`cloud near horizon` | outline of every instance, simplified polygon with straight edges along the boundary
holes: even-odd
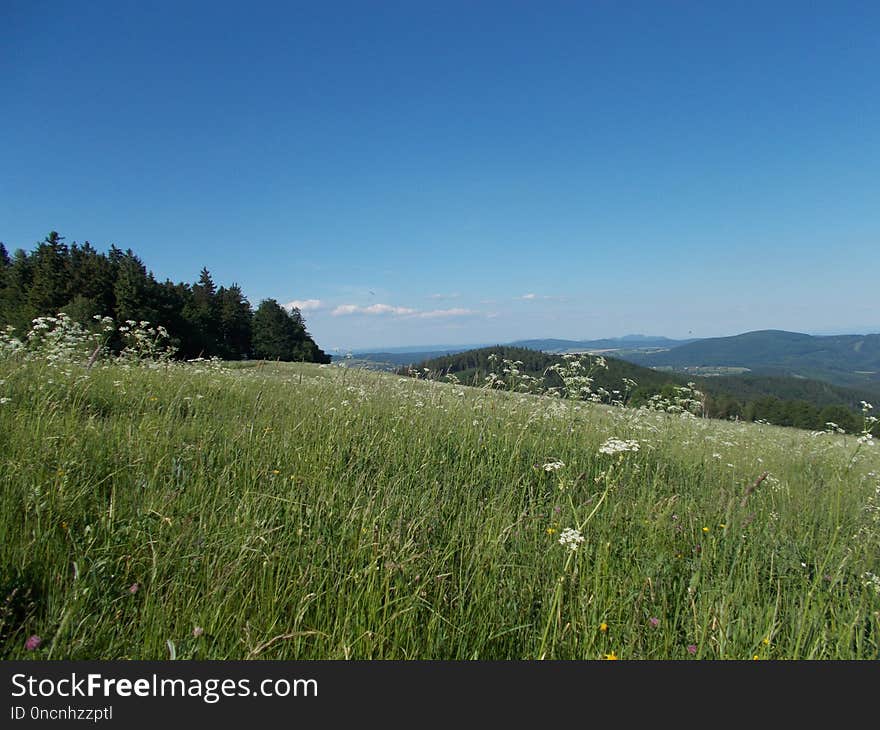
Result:
[[[294,300],[285,304],[284,307],[289,310],[293,308],[298,308],[301,312],[318,310],[324,306],[322,301],[318,299],[309,299],[305,300]]]
[[[365,315],[377,316],[382,315],[388,315],[400,317],[423,318],[428,319],[467,316],[478,314],[479,313],[463,308],[439,309],[422,311],[406,307],[395,306],[387,304],[378,303],[367,306],[363,306],[352,304],[345,304],[337,306],[331,313],[332,316]]]

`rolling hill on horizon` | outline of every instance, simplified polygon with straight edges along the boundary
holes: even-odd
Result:
[[[653,396],[675,398],[675,390],[691,383],[704,394],[703,406],[705,415],[713,418],[768,422],[778,425],[823,430],[831,421],[855,433],[862,427],[861,402],[876,397],[871,390],[836,386],[825,381],[787,376],[750,374],[719,376],[694,376],[668,369],[653,369],[638,365],[622,358],[603,355],[607,367],[594,369],[591,375],[594,388],[617,393],[632,406],[647,405]],[[437,357],[398,369],[398,374],[416,373],[421,377],[440,379],[453,374],[461,384],[485,388],[486,376],[496,368],[489,356],[493,354],[507,362],[518,361],[519,371],[545,386],[558,385],[556,378],[547,376],[548,368],[563,362],[563,355],[510,346],[491,346]]]
[[[587,340],[574,340],[553,338],[516,340],[511,342],[464,345],[433,345],[352,350],[351,359],[333,355],[334,360],[352,359],[354,365],[377,369],[390,370],[428,360],[487,347],[504,347],[523,348],[556,354],[571,352],[616,352],[638,353],[670,348],[695,341],[691,339],[683,340],[676,340],[660,336],[632,334],[616,338],[606,338]]]
[[[787,376],[825,381],[838,386],[863,388],[880,393],[880,334],[818,336],[779,330],[760,330],[729,337],[703,339],[677,346],[661,352],[633,352],[619,355],[636,364],[657,369],[668,369],[695,374],[706,368],[744,368],[757,375]]]

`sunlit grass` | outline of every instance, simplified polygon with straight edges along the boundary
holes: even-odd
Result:
[[[0,367],[0,520],[0,643],[3,658],[168,658],[170,641],[178,658],[563,659],[803,659],[877,659],[880,634],[880,596],[869,575],[880,573],[880,449],[860,446],[854,437],[697,419],[402,378],[359,370],[298,364],[242,364],[233,369],[210,366],[55,368],[11,358]],[[599,452],[608,438],[638,442],[639,451]],[[558,540],[568,527],[584,535],[574,548]],[[42,639],[36,650],[25,648],[30,636]]]

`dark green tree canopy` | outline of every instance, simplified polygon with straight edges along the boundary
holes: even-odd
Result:
[[[80,323],[91,324],[95,315],[110,315],[120,323],[126,320],[145,321],[166,327],[180,358],[214,357],[237,359],[258,356],[255,333],[259,324],[263,356],[273,359],[330,362],[313,340],[298,309],[289,313],[274,301],[257,317],[239,285],[217,287],[207,267],[203,268],[196,283],[158,282],[143,262],[131,249],[123,250],[112,244],[107,254],[99,252],[89,243],[67,245],[59,234],[53,231],[29,253],[19,248],[11,258],[5,245],[0,244],[0,326],[13,325],[20,336],[26,334],[34,317],[56,314],[62,310]]]
[[[253,322],[253,344],[254,356],[260,359],[274,360],[318,362],[325,363],[330,361],[329,357],[315,345],[305,328],[301,313],[294,307],[290,312],[284,308],[273,298],[262,300],[254,315]]]

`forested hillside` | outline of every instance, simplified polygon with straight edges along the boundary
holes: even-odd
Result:
[[[743,367],[760,374],[790,375],[827,381],[840,386],[868,388],[876,392],[880,391],[880,334],[821,336],[774,330],[765,330],[745,333],[730,337],[705,339],[671,348],[662,352],[626,354],[626,360],[650,367],[671,367],[679,370],[702,367]]]
[[[215,357],[231,360],[249,358],[327,363],[330,359],[316,344],[308,332],[302,314],[295,308],[287,311],[273,299],[264,299],[254,311],[237,283],[217,288],[207,268],[203,268],[198,281],[193,284],[158,281],[134,252],[111,246],[107,254],[99,252],[89,242],[66,244],[59,234],[53,231],[29,253],[19,248],[12,256],[0,242],[0,327],[11,326],[20,338],[27,333],[34,318],[63,312],[82,325],[93,323],[95,317],[110,316],[119,324],[129,320],[165,327],[180,358]]]
[[[870,392],[833,386],[823,382],[790,377],[736,376],[690,378],[678,373],[650,369],[611,357],[592,357],[589,372],[591,392],[607,402],[621,401],[630,406],[637,407],[658,402],[674,404],[685,390],[699,391],[700,414],[712,418],[758,421],[813,430],[824,430],[832,423],[848,432],[857,433],[863,427],[862,402],[870,399]],[[517,389],[535,392],[562,387],[558,369],[567,362],[566,357],[518,347],[496,346],[477,349],[424,361],[413,367],[399,369],[400,374],[411,373],[439,379],[452,375],[463,384],[481,387],[492,381]]]

